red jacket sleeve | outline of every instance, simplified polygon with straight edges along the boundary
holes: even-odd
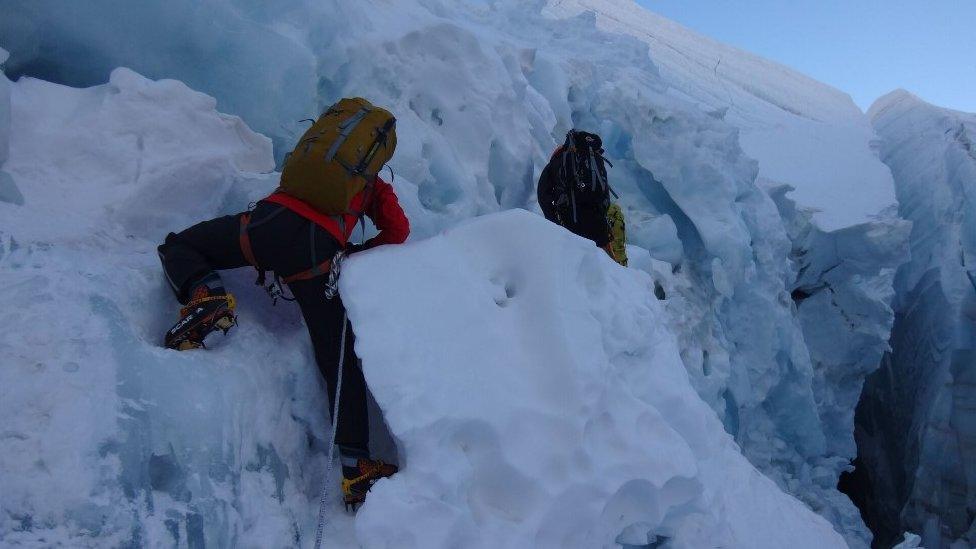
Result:
[[[373,195],[366,213],[380,232],[365,242],[364,248],[370,248],[385,244],[400,244],[406,240],[410,231],[409,222],[407,218],[399,204],[398,199],[392,186],[381,179],[377,177],[373,190]]]

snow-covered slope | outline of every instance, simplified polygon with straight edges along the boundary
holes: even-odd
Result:
[[[239,119],[215,113],[213,100],[174,81],[151,81],[119,68],[106,86],[79,90],[25,78],[12,87],[11,157],[5,165],[24,196],[23,204],[0,203],[0,273],[3,296],[0,384],[0,416],[5,419],[0,457],[0,543],[27,546],[283,547],[309,544],[322,472],[327,412],[296,309],[271,307],[244,269],[227,280],[241,301],[239,328],[205,352],[178,353],[157,347],[174,302],[160,279],[154,247],[168,229],[240,207],[274,186],[276,174],[259,174],[272,166],[269,142],[247,129]],[[822,520],[748,464],[711,410],[693,390],[649,275],[618,267],[599,250],[528,212],[515,211],[479,219],[428,241],[366,253],[349,261],[342,282],[369,381],[399,443],[403,473],[379,484],[355,520],[332,504],[326,546],[513,547],[645,545],[659,535],[672,539],[672,547],[783,547],[843,547],[843,540]]]
[[[976,544],[976,442],[976,115],[935,107],[902,90],[878,99],[869,112],[883,142],[882,157],[894,173],[902,216],[914,222],[911,238],[911,261],[901,268],[896,279],[897,301],[891,353],[865,388],[865,399],[858,411],[858,442],[862,462],[871,477],[872,496],[867,503],[868,514],[886,536],[893,538],[904,528],[921,533],[925,547],[970,547]]]

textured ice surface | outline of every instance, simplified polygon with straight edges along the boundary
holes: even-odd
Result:
[[[12,52],[6,71],[15,78],[23,73],[74,86],[92,86],[105,82],[113,68],[126,65],[152,78],[177,78],[195,89],[217,97],[222,111],[238,114],[257,130],[276,139],[278,145],[300,133],[297,121],[311,115],[315,93],[314,67],[317,62],[303,42],[301,32],[295,24],[324,13],[316,10],[316,2],[276,2],[273,6],[247,0],[197,2],[192,0],[172,0],[134,4],[105,0],[80,3],[51,0],[0,0],[0,45]]]
[[[896,218],[892,176],[876,154],[877,141],[867,117],[855,106],[848,95],[783,66],[711,40],[641,8],[631,0],[551,0],[545,12],[555,17],[592,12],[599,28],[636,37],[647,44],[651,56],[670,93],[690,99],[707,112],[737,128],[742,151],[758,161],[759,182],[775,201],[787,230],[796,277],[789,283],[806,349],[798,351],[808,357],[789,357],[796,343],[764,337],[759,344],[781,349],[774,359],[791,371],[790,362],[809,363],[813,373],[807,377],[806,366],[777,382],[768,368],[755,368],[755,354],[746,371],[764,372],[780,396],[763,399],[767,409],[804,396],[785,396],[811,384],[818,420],[784,417],[778,421],[806,426],[787,438],[785,451],[776,449],[781,444],[753,433],[753,443],[740,439],[750,459],[833,521],[854,546],[863,546],[870,537],[853,505],[835,490],[837,475],[854,455],[853,413],[865,376],[876,368],[886,348],[893,317],[890,307],[894,271],[907,257],[908,225]],[[804,458],[784,457],[800,445]],[[753,311],[768,310],[769,305],[749,304]],[[758,345],[752,341],[749,346],[735,345],[736,353]],[[769,364],[771,358],[759,358],[760,363]],[[768,272],[774,269],[758,261]],[[807,380],[788,383],[789,378]],[[733,324],[726,331],[736,333]]]
[[[595,12],[598,28],[633,36],[646,43],[663,79],[672,87],[672,92],[698,103],[701,109],[726,120],[741,131],[740,142],[745,153],[759,161],[760,177],[795,187],[791,196],[803,208],[812,210],[815,225],[826,232],[870,221],[883,209],[896,203],[891,176],[873,149],[874,133],[868,120],[847,94],[774,62],[717,42],[642,8],[632,0],[549,0],[546,12],[554,16],[573,15],[584,12]]]
[[[0,372],[0,545],[95,547],[190,546],[285,546],[307,523],[324,466],[320,448],[326,414],[299,314],[294,310],[271,309],[245,277],[235,288],[247,302],[234,346],[215,339],[207,353],[179,354],[159,348],[161,334],[174,319],[175,302],[162,282],[154,247],[166,231],[199,218],[237,209],[272,186],[277,177],[255,173],[273,168],[270,141],[250,131],[239,118],[215,113],[214,100],[175,81],[152,82],[121,68],[106,85],[80,90],[24,78],[13,86],[13,120],[10,158],[4,167],[23,192],[24,205],[0,202],[0,352],[4,362]]]
[[[119,68],[106,85],[80,90],[24,78],[13,87],[13,138],[8,169],[24,190],[24,205],[0,204],[0,272],[2,279],[0,414],[5,419],[0,450],[0,542],[30,546],[282,547],[309,544],[322,472],[327,413],[297,309],[270,306],[245,270],[226,279],[240,300],[240,324],[228,342],[212,338],[207,352],[177,353],[157,346],[175,303],[161,279],[153,247],[169,228],[240,207],[274,187],[276,175],[256,173],[271,168],[270,142],[249,130],[238,118],[215,113],[213,100],[175,81],[151,81]],[[349,261],[343,283],[370,382],[400,444],[402,474],[379,485],[354,520],[332,499],[326,546],[552,546],[590,547],[672,540],[672,546],[843,547],[843,539],[823,520],[752,467],[692,387],[650,276],[618,267],[597,248],[528,212],[513,211],[478,220],[428,241],[366,253]],[[634,260],[660,278],[671,268],[632,248]]]
[[[364,95],[398,114],[400,146],[392,164],[401,201],[411,218],[415,238],[426,238],[473,216],[516,207],[535,209],[534,182],[553,149],[571,125],[601,132],[614,165],[610,176],[626,213],[631,242],[650,252],[633,256],[658,274],[655,287],[692,384],[755,466],[831,520],[850,542],[865,545],[868,535],[851,504],[833,488],[852,454],[850,413],[864,375],[884,347],[891,273],[904,230],[898,223],[871,217],[892,200],[881,190],[871,209],[852,199],[817,198],[851,185],[852,173],[866,174],[856,187],[870,195],[891,181],[872,151],[865,118],[844,95],[790,71],[682,31],[675,31],[673,47],[692,57],[720,50],[721,66],[701,70],[635,38],[597,29],[603,19],[587,15],[560,20],[542,16],[545,2],[498,1],[336,2],[293,1],[267,8],[245,0],[215,0],[202,4],[87,2],[84,8],[52,9],[53,3],[0,0],[5,17],[0,23],[0,44],[12,49],[12,70],[73,82],[103,82],[112,66],[121,62],[151,76],[180,78],[216,96],[219,109],[235,113],[276,140],[278,158],[303,125],[297,122],[344,95]],[[220,212],[241,208],[261,192],[224,184],[237,170],[219,160],[240,154],[240,142],[213,138],[218,154],[200,146],[166,147],[188,139],[164,124],[161,156],[152,160],[126,122],[113,121],[120,137],[89,139],[60,140],[54,127],[46,129],[55,149],[66,156],[61,165],[21,159],[23,185],[74,169],[66,190],[37,182],[25,193],[27,207],[51,208],[82,228],[104,231],[100,223],[120,223],[125,233],[154,241],[163,233]],[[75,106],[52,111],[64,125],[101,104],[105,88],[76,92],[71,101],[37,84],[36,97]],[[139,172],[138,157],[165,183],[129,196],[131,175]],[[80,185],[103,178],[112,184],[114,202],[107,208]],[[283,459],[304,491],[310,489],[304,467]],[[144,267],[157,276],[151,252]],[[37,235],[57,228],[37,225]],[[243,131],[245,145],[255,137]]]
[[[23,201],[23,197],[13,180],[2,168],[9,154],[9,142],[11,115],[10,95],[11,83],[0,70],[0,201],[20,205]],[[0,69],[8,57],[6,50],[0,48]]]
[[[911,237],[911,261],[900,269],[896,278],[897,301],[891,353],[865,388],[865,399],[858,411],[858,440],[862,461],[871,475],[873,494],[868,507],[876,509],[876,521],[892,516],[896,522],[881,524],[887,536],[897,536],[905,529],[920,533],[925,547],[969,547],[976,543],[976,295],[976,115],[937,108],[902,90],[879,99],[869,112],[883,143],[880,153],[895,177],[902,216],[914,222]]]
[[[0,168],[8,157],[10,122],[10,83],[4,74],[0,74]],[[0,69],[9,55],[4,49],[0,48]]]

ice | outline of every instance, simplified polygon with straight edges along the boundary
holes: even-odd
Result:
[[[189,0],[141,3],[137,8],[110,0],[66,4],[57,0],[0,0],[0,45],[12,53],[6,70],[15,79],[24,74],[74,86],[91,86],[105,82],[113,68],[126,65],[151,78],[177,78],[193,88],[219,98],[221,111],[243,116],[252,127],[274,138],[280,147],[305,131],[298,121],[313,114],[316,83],[314,76],[315,59],[304,43],[299,24],[316,3],[295,2],[277,3],[272,9],[257,2],[216,0],[202,3]]]
[[[875,136],[869,121],[847,94],[776,63],[710,39],[641,7],[632,0],[549,0],[546,12],[556,18],[587,12],[595,13],[599,28],[636,37],[646,43],[663,79],[671,86],[674,93],[696,102],[701,109],[727,121],[740,130],[741,145],[746,154],[759,161],[760,177],[793,186],[792,197],[801,207],[814,211],[813,220],[817,227],[827,232],[871,221],[883,209],[896,203],[890,174],[871,146]]]
[[[10,103],[10,82],[0,70],[0,202],[23,204],[23,196],[11,177],[3,170],[3,166],[9,155],[9,143],[11,116]],[[9,55],[6,50],[0,48],[0,69]]]
[[[865,546],[871,538],[849,500],[834,489],[838,475],[856,453],[852,431],[854,410],[865,376],[877,369],[892,325],[893,272],[907,257],[908,225],[897,218],[893,181],[888,169],[877,156],[878,141],[868,118],[855,106],[848,95],[780,65],[714,41],[641,8],[631,0],[551,0],[545,12],[554,17],[590,13],[600,29],[632,36],[646,43],[656,67],[674,95],[691,99],[704,111],[736,128],[743,153],[758,161],[758,181],[775,202],[787,231],[795,273],[782,273],[794,300],[803,343],[785,330],[766,329],[757,343],[754,323],[746,345],[736,344],[735,351],[706,349],[706,360],[687,353],[691,363],[706,364],[731,353],[733,378],[724,399],[729,411],[754,397],[744,395],[743,384],[734,382],[735,372],[748,371],[752,388],[779,385],[764,401],[772,419],[788,400],[816,409],[817,418],[780,416],[782,427],[762,426],[740,441],[751,460],[830,519],[853,546]],[[770,309],[769,298],[747,301],[739,291],[734,300],[754,311]],[[732,432],[741,425],[749,410],[739,410],[725,423]],[[767,436],[787,434],[786,423],[800,428],[780,443]],[[719,320],[734,337],[739,317]],[[734,357],[745,349],[753,351],[749,360],[736,365]],[[758,260],[761,270],[771,274],[782,267]],[[756,368],[756,364],[779,363],[779,368]],[[721,276],[713,284],[721,294],[724,284]],[[781,326],[790,322],[783,314],[775,323]],[[768,227],[763,234],[778,234],[779,228]],[[765,237],[780,246],[777,236]],[[771,284],[765,295],[776,295]]]
[[[375,485],[370,499],[357,515],[356,532],[364,546],[439,547],[614,547],[614,541],[639,545],[669,539],[672,547],[735,546],[742,547],[845,546],[829,524],[781,493],[741,456],[718,420],[690,385],[675,339],[661,319],[666,313],[651,291],[652,279],[642,272],[620,268],[599,249],[528,212],[515,210],[479,218],[422,242],[362,254],[346,262],[340,285],[357,332],[357,347],[369,385],[383,409],[408,465],[398,476]]]
[[[512,1],[290,2],[269,8],[243,0],[216,0],[202,4],[88,2],[84,8],[53,9],[53,3],[1,0],[0,45],[11,49],[10,74],[36,75],[71,84],[110,84],[81,90],[21,78],[15,85],[10,172],[22,198],[1,203],[6,260],[21,266],[56,259],[60,279],[43,278],[43,284],[111,296],[96,319],[119,314],[135,327],[118,356],[150,356],[174,306],[159,278],[153,248],[166,231],[244,207],[274,186],[273,157],[281,158],[307,118],[343,95],[363,95],[397,113],[400,142],[392,167],[394,183],[419,242],[476,216],[517,208],[537,211],[533,184],[550,154],[572,125],[601,132],[613,165],[610,177],[627,217],[633,270],[652,273],[647,292],[661,301],[659,322],[672,336],[692,386],[755,467],[831,521],[853,547],[865,546],[871,538],[850,502],[834,486],[853,455],[851,414],[864,377],[879,361],[891,325],[892,274],[904,256],[907,226],[893,218],[890,174],[874,153],[877,144],[868,121],[844,94],[772,63],[709,41],[620,2],[591,4],[598,12],[559,20],[542,14],[582,4]],[[173,520],[139,509],[102,530],[129,540],[133,523],[146,539],[166,539],[168,519],[184,541],[202,516],[225,516],[203,539],[224,541],[287,531],[305,536],[322,465],[320,442],[328,428],[297,316],[254,305],[230,345],[215,348],[217,366],[193,358],[170,369],[221,368],[231,403],[257,399],[247,387],[274,387],[261,395],[266,407],[239,418],[229,403],[214,410],[244,424],[204,426],[220,462],[246,472],[209,481],[211,486],[259,485],[284,498],[271,513],[265,498],[215,497],[205,511],[173,502]],[[161,427],[155,440],[177,439],[173,450],[138,444],[126,464],[155,455],[159,471],[207,469],[190,448],[202,434]],[[151,372],[168,366],[168,357],[150,361],[115,402],[156,401]],[[165,473],[169,500],[211,488]],[[667,48],[606,22],[612,14],[658,33]],[[330,537],[354,545],[356,532],[347,518],[331,526]],[[35,320],[54,315],[55,304],[17,301]],[[184,412],[142,415],[135,424],[188,421]],[[83,326],[95,303],[77,298],[69,321]],[[248,302],[261,300],[244,274],[230,280]],[[156,78],[173,77],[214,96],[216,101],[173,80],[149,81],[116,63]],[[270,359],[271,342],[285,340],[295,353]],[[623,542],[637,541],[647,532],[617,524]],[[180,390],[176,375],[157,385],[170,398]],[[147,481],[134,482],[151,501],[164,497]],[[306,391],[296,398],[273,376],[283,376]],[[287,438],[295,432],[311,433],[312,449]],[[285,423],[282,434],[272,434],[267,414]],[[656,524],[660,516],[633,516],[634,524]],[[108,341],[106,322],[91,340]],[[105,369],[118,370],[119,362],[104,356]],[[513,235],[513,247],[536,236]],[[240,361],[250,382],[235,378]],[[270,141],[250,131],[244,122],[270,136]],[[244,527],[263,516],[258,531]],[[203,380],[200,395],[216,388]],[[21,401],[45,398],[31,391]],[[492,296],[509,300],[503,287]],[[411,449],[425,458],[434,450]]]
[[[8,158],[9,146],[10,120],[10,83],[5,75],[0,74],[0,168]],[[1,69],[8,56],[6,50],[0,48],[0,67]]]
[[[976,115],[931,106],[906,91],[897,91],[878,100],[869,112],[882,141],[881,154],[895,178],[902,215],[914,223],[911,235],[911,261],[899,269],[896,279],[895,321],[890,352],[879,371],[869,379],[857,417],[861,464],[870,472],[871,484],[866,506],[869,522],[875,522],[885,538],[894,540],[904,529],[919,533],[926,547],[969,547],[976,543],[976,524],[971,511],[976,505],[976,420],[973,403],[976,357],[976,182]]]
[[[243,314],[237,347],[214,342],[208,354],[180,355],[159,348],[160,336],[172,319],[175,303],[161,280],[154,245],[169,230],[200,216],[235,210],[273,187],[276,175],[256,173],[274,167],[269,140],[250,131],[239,118],[215,113],[213,100],[175,81],[154,82],[120,68],[106,85],[80,90],[25,78],[12,86],[13,117],[10,158],[3,166],[24,193],[23,205],[0,203],[0,356],[0,417],[4,418],[0,456],[0,544],[34,546],[201,546],[231,546],[244,539],[251,546],[273,546],[300,534],[312,510],[307,494],[321,481],[325,407],[310,360],[311,353],[297,310],[272,310],[245,278],[234,289],[251,304]]]
[[[79,90],[26,78],[14,84],[11,158],[5,166],[25,191],[24,205],[1,204],[3,311],[0,349],[8,360],[0,374],[0,414],[6,418],[0,461],[0,537],[9,545],[256,546],[306,545],[312,532],[329,420],[297,309],[273,308],[251,283],[252,272],[231,273],[226,282],[241,300],[240,323],[229,341],[213,340],[207,352],[181,354],[159,348],[159,337],[175,304],[160,276],[153,248],[167,227],[232,210],[272,189],[277,175],[258,173],[272,166],[270,142],[251,132],[238,118],[215,113],[213,100],[174,81],[152,81],[120,68],[104,86]],[[399,444],[403,473],[379,484],[354,522],[334,502],[326,534],[327,546],[452,546],[461,541],[487,546],[566,545],[611,547],[634,539],[671,541],[672,546],[844,546],[828,524],[751,467],[691,385],[650,275],[621,268],[592,245],[523,210],[476,219],[433,239],[363,254],[348,261],[342,288],[360,339],[357,344],[371,385]],[[659,277],[671,275],[669,266],[632,247],[635,262]]]
[[[915,534],[906,532],[902,542],[892,547],[892,549],[925,549],[920,545],[921,541],[921,537]]]

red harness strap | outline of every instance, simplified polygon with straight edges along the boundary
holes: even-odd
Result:
[[[242,253],[246,261],[255,268],[260,270],[257,264],[251,245],[247,229],[250,221],[251,213],[243,213],[240,218],[240,229],[239,240]]]
[[[248,231],[251,215],[250,213],[243,213],[240,218],[240,232],[239,237],[240,247],[245,260],[259,272],[259,276],[256,284],[263,286],[265,281],[264,270],[258,265],[252,248]],[[330,259],[312,267],[312,268],[286,277],[282,277],[281,281],[287,284],[297,281],[308,280],[326,274],[330,271],[332,264],[332,257]]]
[[[308,280],[318,276],[326,274],[330,271],[332,264],[332,257],[330,259],[319,264],[310,269],[281,279],[284,283],[289,284],[296,281]]]

